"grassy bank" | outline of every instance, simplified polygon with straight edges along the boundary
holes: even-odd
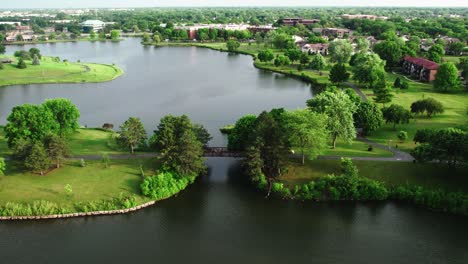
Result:
[[[358,168],[361,176],[380,181],[389,187],[401,185],[415,185],[422,186],[429,189],[437,189],[441,188],[448,191],[457,191],[468,192],[468,168],[447,169],[447,166],[436,164],[415,164],[408,162],[360,161],[352,161]],[[312,161],[307,161],[304,166],[297,161],[291,161],[288,168],[288,172],[281,176],[279,180],[287,186],[294,186],[298,184],[302,184],[329,174],[341,174],[339,160],[316,160]]]
[[[61,83],[103,82],[110,81],[122,75],[124,71],[118,67],[111,65],[88,63],[56,62],[50,57],[43,57],[40,65],[32,65],[32,61],[25,61],[27,65],[27,69],[18,69],[16,66],[16,58],[11,58],[15,61],[11,64],[5,64],[3,70],[0,70],[0,86],[18,85],[25,84]]]
[[[36,200],[45,200],[56,203],[73,211],[74,204],[78,202],[85,202],[103,200],[107,200],[121,196],[135,196],[139,204],[150,200],[141,195],[139,185],[141,182],[140,165],[142,165],[147,175],[154,174],[156,161],[148,159],[134,160],[125,160],[111,161],[109,169],[107,168],[99,161],[87,161],[86,167],[81,167],[79,162],[72,160],[66,161],[64,167],[50,172],[44,176],[40,176],[36,174],[25,172],[18,168],[15,163],[9,162],[7,167],[6,176],[0,176],[0,205],[4,205],[6,202],[27,203],[31,203]],[[67,194],[65,187],[68,183],[72,189],[72,194]]]

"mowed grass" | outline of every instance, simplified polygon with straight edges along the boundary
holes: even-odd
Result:
[[[429,118],[422,116],[417,116],[411,120],[409,124],[405,124],[397,125],[394,129],[392,124],[386,124],[369,136],[369,139],[388,145],[389,144],[393,146],[398,145],[399,148],[405,151],[409,151],[416,146],[412,140],[417,130],[422,129],[441,129],[449,127],[454,127],[462,129],[468,129],[468,93],[462,90],[445,93],[436,92],[433,88],[431,84],[411,81],[409,82],[410,88],[406,90],[395,89],[395,96],[391,104],[399,104],[410,110],[411,103],[424,98],[433,98],[439,101],[445,106],[445,113]],[[401,142],[397,137],[398,132],[402,130],[408,132],[408,140]],[[400,75],[392,74],[387,74],[387,80],[392,83],[396,77],[404,78]],[[372,90],[362,90],[372,101],[373,94]]]
[[[79,129],[67,139],[68,146],[71,153],[71,155],[97,155],[106,153],[109,154],[123,154],[128,152],[122,149],[117,145],[115,140],[112,138],[116,133],[112,131],[107,131],[100,129],[91,129]],[[7,156],[12,154],[12,151],[8,148],[7,141],[5,137],[4,127],[0,126],[0,156]]]
[[[352,162],[357,166],[362,177],[366,177],[384,182],[388,186],[407,185],[417,185],[433,189],[443,189],[451,191],[457,191],[468,192],[468,167],[451,169],[442,164],[416,164],[409,162],[360,161],[357,160]],[[330,174],[340,174],[340,160],[320,160],[306,161],[305,165],[300,164],[299,160],[292,160],[289,165],[287,173],[280,177],[280,181],[291,187],[295,185],[305,183],[320,177]]]
[[[17,67],[16,58],[11,58],[15,61],[11,64],[5,64],[3,70],[0,70],[0,86],[4,86],[26,84],[57,83],[69,83],[92,82],[103,82],[112,80],[122,75],[123,71],[116,66],[110,65],[87,63],[55,62],[49,57],[43,57],[40,65],[32,65],[32,61],[24,61],[27,65],[27,69],[18,69]]]
[[[0,176],[0,204],[2,205],[8,202],[16,202],[29,203],[35,200],[45,200],[55,202],[61,205],[70,206],[77,202],[89,201],[116,198],[121,194],[128,196],[135,195],[140,203],[147,199],[140,195],[139,185],[141,181],[140,168],[142,164],[146,175],[153,175],[156,167],[156,160],[152,159],[133,159],[131,160],[111,160],[110,167],[106,168],[100,161],[86,161],[86,167],[81,167],[79,161],[75,160],[67,160],[62,168],[54,170],[43,176],[27,172],[22,169],[17,167],[13,162],[8,162],[7,166],[7,170],[4,176]],[[72,195],[68,196],[65,191],[65,187],[69,183],[73,191]]]
[[[369,145],[366,143],[356,140],[354,140],[351,144],[338,141],[335,150],[331,146],[324,151],[323,155],[328,156],[354,157],[393,157],[393,153],[389,151],[382,149],[373,147],[372,151],[368,151]]]

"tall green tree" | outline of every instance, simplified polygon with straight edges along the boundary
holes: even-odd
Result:
[[[433,85],[436,90],[438,90],[446,92],[450,90],[455,90],[459,88],[460,84],[459,76],[458,75],[458,71],[456,67],[453,63],[449,62],[447,62],[440,65],[437,72],[435,76],[435,81],[434,79]]]
[[[55,99],[49,99],[44,102],[43,105],[44,108],[52,113],[53,118],[54,118],[58,125],[58,131],[59,135],[63,137],[72,133],[76,131],[79,127],[78,121],[80,117],[80,113],[77,107],[70,100],[62,98],[57,98]]]
[[[43,145],[41,142],[37,142],[32,145],[31,151],[27,157],[26,158],[25,163],[25,167],[30,170],[34,172],[38,172],[42,175],[44,175],[44,171],[45,171],[50,168],[51,162]]]
[[[337,40],[339,41],[334,41],[330,43],[329,47],[329,51],[331,62],[335,62],[339,64],[344,64],[348,63],[351,57],[353,49],[351,44],[346,40]]]
[[[289,142],[291,143],[292,147],[296,147],[300,149],[302,157],[302,164],[305,164],[305,157],[306,153],[309,159],[313,159],[323,152],[327,145],[328,132],[326,128],[327,122],[327,118],[324,114],[320,114],[307,110],[298,110],[286,112],[286,125],[288,133]]]
[[[159,125],[152,138],[152,145],[160,154],[159,160],[165,170],[176,172],[176,173],[190,177],[195,176],[203,172],[206,168],[203,162],[203,144],[198,140],[194,131],[193,126],[189,118],[185,115],[178,117],[169,115],[162,118]]]
[[[313,55],[310,63],[309,66],[311,69],[320,71],[321,70],[326,66],[326,62],[324,58],[321,54],[316,54],[314,55]]]
[[[389,67],[397,66],[403,56],[403,52],[402,51],[401,46],[398,42],[391,40],[387,40],[376,44],[373,49],[375,53],[377,53],[380,57],[382,59],[386,61],[386,66]]]
[[[396,125],[399,124],[404,124],[409,123],[409,121],[411,117],[410,111],[404,108],[403,106],[395,104],[393,104],[388,107],[384,107],[382,110],[383,116],[386,121],[386,123],[393,123],[393,127],[395,130]]]
[[[356,105],[344,91],[326,91],[307,101],[307,105],[312,111],[326,114],[328,118],[327,121],[327,128],[331,136],[333,148],[335,149],[337,139],[342,139],[343,141],[351,143],[356,137],[356,130],[354,126],[353,114],[356,110]]]
[[[386,105],[384,104],[390,103],[392,100],[394,96],[393,91],[391,88],[386,85],[385,81],[381,81],[373,90],[375,97],[372,99],[377,103],[382,103],[384,107]]]
[[[383,123],[383,115],[381,109],[375,104],[371,102],[361,102],[358,106],[356,111],[353,116],[355,127],[362,128],[364,135],[368,135],[372,132],[379,128]]]
[[[50,134],[45,137],[44,142],[44,146],[47,153],[49,159],[55,161],[56,167],[56,168],[60,168],[61,162],[62,160],[66,158],[69,154],[70,153],[66,142],[64,138],[58,136],[53,134]]]
[[[132,154],[134,154],[134,151],[138,146],[145,145],[147,137],[146,131],[140,119],[135,117],[130,117],[120,126],[120,130],[118,131],[118,135],[117,141],[121,146],[129,149]]]
[[[290,49],[287,49],[284,54],[289,58],[292,63],[299,60],[301,56],[302,52],[301,50],[294,48]]]
[[[8,122],[5,128],[6,137],[9,147],[13,147],[16,142],[21,139],[29,139],[36,142],[42,141],[46,135],[51,133],[54,134],[59,131],[59,126],[55,120],[52,112],[48,109],[40,105],[35,105],[26,104],[14,107],[11,113],[7,118]]]
[[[334,64],[330,71],[329,78],[332,83],[336,84],[344,82],[348,80],[350,76],[350,75],[346,70],[346,66],[343,64]]]
[[[380,81],[384,78],[385,72],[384,68],[385,66],[385,61],[381,60],[377,54],[373,53],[374,54],[367,54],[360,56],[356,59],[354,67],[352,69],[353,74],[353,78],[360,83],[368,85],[368,87],[372,89]]]
[[[234,127],[231,132],[228,136],[228,149],[233,150],[243,151],[253,144],[251,144],[251,139],[252,141],[251,135],[254,128],[255,122],[257,117],[254,115],[247,115],[242,117],[235,123]]]
[[[6,47],[4,45],[0,44],[0,55],[5,54],[6,50]]]

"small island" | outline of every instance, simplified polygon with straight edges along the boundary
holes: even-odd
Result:
[[[110,81],[117,78],[123,74],[123,70],[114,65],[101,64],[93,63],[71,62],[65,59],[62,60],[58,57],[42,56],[37,48],[33,48],[28,51],[19,51],[15,52],[15,56],[8,56],[0,55],[0,87],[12,85],[34,84],[57,83],[76,83],[89,82],[93,83]]]

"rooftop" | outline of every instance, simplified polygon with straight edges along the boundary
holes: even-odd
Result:
[[[403,60],[408,61],[414,64],[422,66],[427,69],[432,70],[437,70],[439,66],[437,63],[423,58],[418,58],[407,56],[405,56]]]

